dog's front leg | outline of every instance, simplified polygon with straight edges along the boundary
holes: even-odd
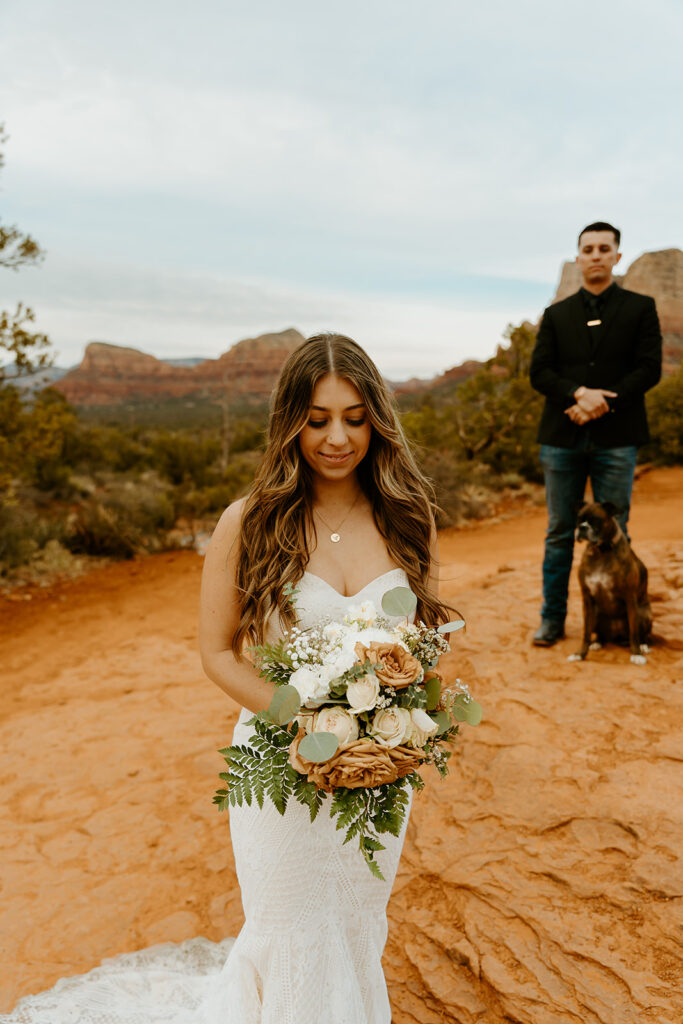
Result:
[[[637,596],[637,593],[635,587],[628,595],[626,602],[627,617],[628,623],[631,654],[630,659],[631,663],[642,665],[646,664],[647,660],[645,656],[641,651]]]
[[[582,593],[584,616],[584,628],[582,644],[578,652],[569,656],[568,660],[572,661],[585,660],[589,649],[593,632],[595,628],[596,616],[595,604],[588,588],[582,584]]]

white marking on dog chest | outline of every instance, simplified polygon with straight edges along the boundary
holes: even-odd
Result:
[[[599,589],[609,589],[612,583],[612,576],[603,569],[595,569],[584,578],[584,582],[591,594],[595,594]]]

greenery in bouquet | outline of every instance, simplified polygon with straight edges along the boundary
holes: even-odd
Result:
[[[220,809],[269,799],[283,815],[291,797],[308,807],[313,821],[326,801],[338,829],[346,829],[344,843],[355,839],[372,873],[383,878],[374,854],[384,848],[379,836],[383,833],[399,836],[404,821],[411,789],[422,789],[424,782],[418,768],[431,763],[442,777],[448,773],[449,750],[462,722],[478,725],[482,710],[459,679],[446,688],[436,670],[440,656],[451,649],[446,636],[465,625],[461,619],[435,628],[409,621],[417,600],[408,588],[398,586],[382,597],[382,615],[370,601],[350,608],[342,621],[323,621],[307,631],[296,627],[276,642],[253,648],[260,674],[275,684],[276,690],[268,712],[260,712],[249,721],[255,731],[249,743],[221,749],[229,770],[219,776],[228,785],[213,797]]]

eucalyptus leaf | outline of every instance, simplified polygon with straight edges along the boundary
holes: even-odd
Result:
[[[462,704],[454,703],[451,709],[452,716],[456,721],[461,722],[467,722],[467,714],[465,709]]]
[[[395,616],[408,617],[416,609],[417,603],[417,599],[414,593],[408,587],[396,587],[386,592],[382,597],[381,604],[383,611],[390,616]]]
[[[444,711],[439,711],[430,716],[438,725],[438,731],[437,735],[440,735],[445,732],[451,727],[452,723],[450,715]]]
[[[472,726],[476,726],[482,721],[483,710],[480,704],[473,700],[472,700],[464,706],[465,715],[467,723]]]
[[[339,744],[338,738],[334,734],[327,732],[314,732],[304,737],[300,743],[298,749],[298,753],[307,760],[317,763],[326,761],[334,755],[338,748]]]
[[[301,702],[299,693],[294,686],[288,684],[277,687],[268,710],[268,714],[272,721],[282,726],[286,725],[300,712]]]
[[[458,620],[450,621],[439,626],[437,632],[441,634],[445,634],[457,631],[465,627],[465,620]]]
[[[428,679],[424,687],[427,697],[427,711],[431,711],[435,710],[439,702],[441,693],[441,687],[439,678],[435,676]]]

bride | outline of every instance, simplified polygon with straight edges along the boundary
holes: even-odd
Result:
[[[276,638],[296,623],[305,629],[324,617],[341,618],[354,605],[370,599],[379,607],[384,592],[399,585],[410,586],[417,598],[416,616],[433,625],[448,619],[448,608],[437,598],[436,537],[430,491],[405,441],[388,388],[368,355],[352,339],[334,334],[311,337],[289,356],[274,392],[265,456],[248,496],[227,508],[215,531],[205,560],[200,611],[200,649],[206,675],[242,706],[232,743],[249,743],[251,716],[270,705],[275,687],[257,674],[245,651],[249,646]],[[282,817],[271,803],[230,808],[230,829],[246,921],[237,939],[215,944],[201,938],[113,958],[86,975],[62,980],[49,992],[22,1000],[8,1020],[25,1024],[267,1024],[390,1024],[391,1014],[381,960],[387,933],[386,908],[405,836],[382,838],[387,848],[377,855],[385,882],[372,876],[354,844],[345,844],[325,806],[312,824],[307,809],[292,799]]]

